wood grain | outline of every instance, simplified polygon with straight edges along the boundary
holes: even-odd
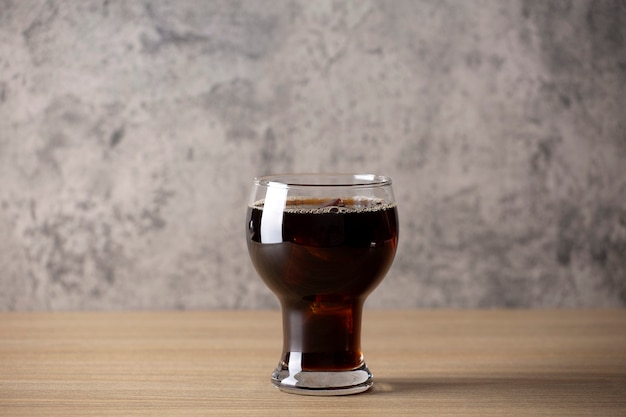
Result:
[[[345,397],[306,397],[282,393],[271,386],[269,376],[278,359],[281,347],[280,314],[274,311],[8,313],[0,313],[0,416],[177,415],[261,416],[290,415],[410,416],[421,415],[463,416],[507,415],[558,416],[568,415],[626,416],[626,310],[602,311],[365,311],[363,341],[367,363],[375,375],[375,386],[367,393]]]

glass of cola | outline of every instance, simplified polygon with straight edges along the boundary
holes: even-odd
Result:
[[[253,264],[261,278],[281,303],[283,334],[283,349],[281,358],[271,377],[273,384],[285,392],[312,395],[342,395],[363,392],[372,386],[372,376],[364,360],[361,348],[361,324],[363,305],[366,298],[383,279],[391,265],[395,255],[398,241],[398,216],[390,178],[378,175],[336,174],[288,174],[259,177],[254,180],[246,218],[246,234],[248,250]]]

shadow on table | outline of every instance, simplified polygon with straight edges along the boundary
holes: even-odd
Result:
[[[569,395],[583,394],[588,397],[592,391],[600,394],[610,392],[623,394],[626,399],[626,375],[594,373],[586,374],[570,374],[566,373],[558,376],[532,375],[524,375],[519,377],[503,376],[455,376],[445,377],[429,376],[417,378],[376,378],[373,386],[366,394],[371,395],[383,395],[388,392],[411,395],[417,394],[430,395],[447,394],[480,396],[485,394],[505,397],[523,395],[538,396],[567,391]]]
[[[477,384],[485,384],[484,380],[469,379],[453,378],[397,378],[376,378],[373,387],[367,393],[370,395],[384,394],[389,392],[400,393],[411,393],[439,391],[446,391],[462,389],[464,387],[476,387]]]

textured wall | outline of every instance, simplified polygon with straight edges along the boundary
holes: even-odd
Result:
[[[244,238],[244,212],[252,176],[285,171],[364,171],[392,176],[401,215],[400,247],[392,271],[368,301],[370,307],[538,307],[626,306],[626,2],[622,1],[227,1],[34,1],[0,0],[0,309],[252,308],[277,307],[273,296],[258,279],[248,259]]]

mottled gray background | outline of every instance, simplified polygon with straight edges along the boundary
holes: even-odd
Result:
[[[626,1],[113,1],[0,1],[0,310],[266,308],[278,305],[251,268],[244,240],[244,216],[251,180],[255,175],[289,171],[352,171],[381,173],[393,177],[401,217],[400,245],[395,264],[384,282],[368,300],[368,307],[626,307]]]

